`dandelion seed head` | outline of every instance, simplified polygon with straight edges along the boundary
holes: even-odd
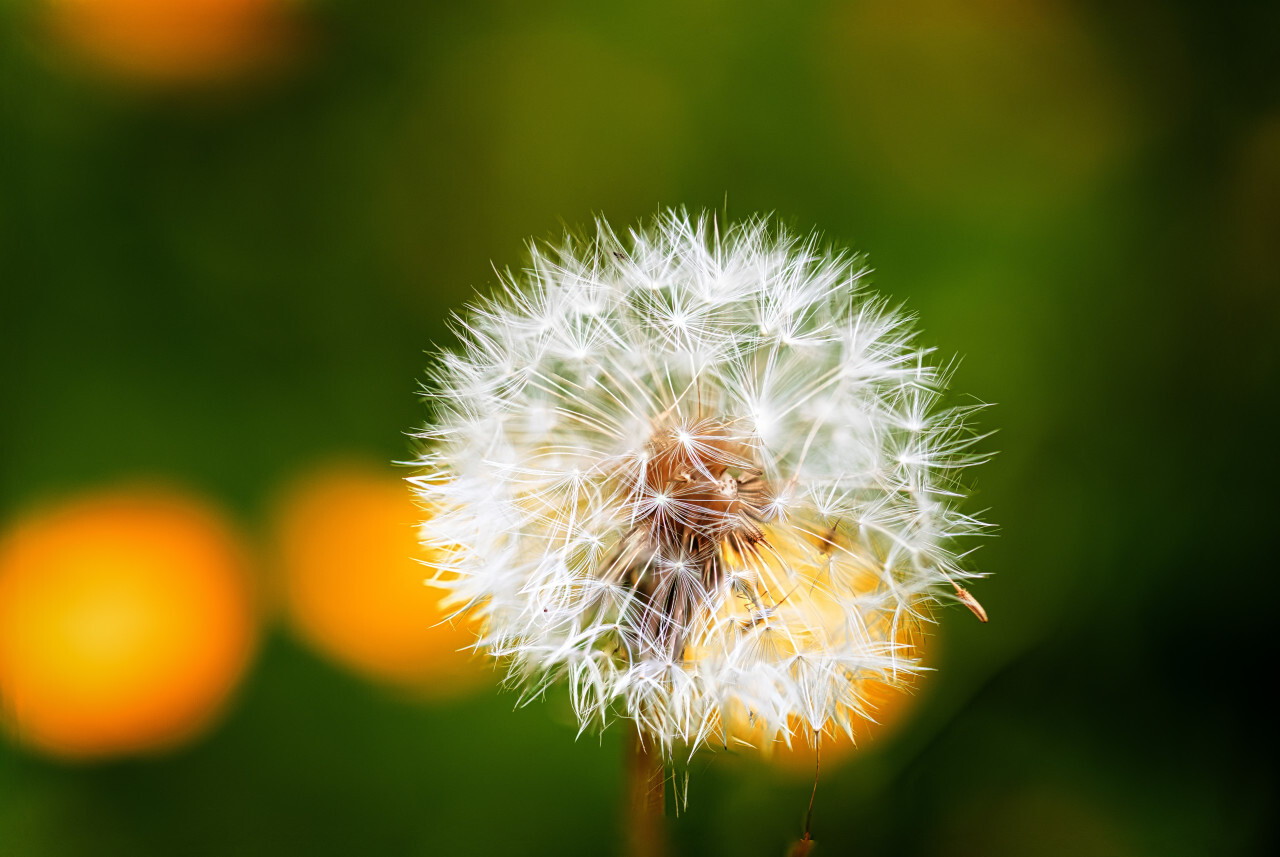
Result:
[[[966,409],[945,408],[939,401],[947,376],[916,343],[910,320],[861,285],[866,272],[857,256],[832,252],[758,218],[726,229],[706,216],[669,212],[621,239],[602,221],[592,236],[532,249],[529,266],[458,320],[459,349],[441,357],[427,387],[434,414],[412,484],[430,514],[421,536],[441,557],[439,578],[455,606],[477,612],[485,631],[479,647],[506,663],[511,681],[532,695],[563,679],[583,729],[627,717],[664,749],[789,740],[798,723],[808,734],[851,729],[875,713],[866,701],[871,683],[896,685],[918,672],[918,639],[939,601],[969,597],[958,583],[975,575],[955,546],[984,526],[962,511],[961,470],[979,461]]]

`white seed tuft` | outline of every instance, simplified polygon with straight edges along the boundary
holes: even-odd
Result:
[[[941,409],[937,402],[947,377],[916,344],[909,320],[859,285],[866,272],[857,257],[829,252],[757,219],[723,230],[710,219],[670,211],[622,241],[602,221],[591,239],[567,239],[557,248],[532,247],[530,267],[459,320],[460,349],[442,356],[427,388],[434,412],[413,484],[429,513],[421,538],[441,555],[438,578],[457,609],[475,611],[485,629],[480,648],[507,662],[512,680],[533,694],[562,678],[583,728],[624,715],[661,746],[789,740],[792,732],[846,731],[875,713],[864,704],[866,682],[900,683],[919,670],[916,641],[933,605],[943,598],[978,604],[959,582],[977,575],[963,567],[954,543],[984,526],[956,508],[965,493],[957,473],[978,460],[966,421],[972,409]]]

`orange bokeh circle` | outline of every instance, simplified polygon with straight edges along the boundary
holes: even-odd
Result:
[[[247,666],[257,631],[244,550],[223,517],[200,501],[169,489],[150,488],[109,491],[82,497],[20,520],[0,542],[0,692],[6,729],[24,743],[66,758],[96,758],[169,748],[194,736],[215,720]]]
[[[892,734],[909,719],[917,704],[919,675],[901,675],[895,680],[866,677],[853,680],[851,689],[859,701],[859,710],[843,709],[843,717],[852,727],[852,738],[840,727],[831,724],[818,736],[811,735],[798,718],[791,718],[788,741],[781,734],[769,737],[757,726],[752,726],[740,710],[731,716],[729,726],[734,738],[731,748],[785,773],[813,776],[818,751],[822,768],[837,767],[848,761],[861,749]],[[926,636],[917,623],[907,623],[901,634],[904,656],[924,666],[933,658],[936,641]]]
[[[823,768],[840,766],[854,756],[857,750],[889,734],[905,721],[914,706],[913,682],[897,685],[871,680],[863,680],[858,683],[858,692],[871,719],[860,718],[855,721],[852,739],[842,731],[827,732],[819,736],[819,748],[816,752],[811,739],[798,726],[792,730],[790,747],[780,740],[760,750],[761,757],[770,764],[792,773],[813,776],[815,759],[820,751],[820,763]]]
[[[54,32],[69,50],[102,70],[121,77],[152,81],[191,82],[234,76],[276,60],[291,41],[289,18],[295,0],[45,0],[49,22]]]
[[[468,651],[478,637],[475,625],[465,620],[449,621],[439,605],[443,591],[424,582],[434,571],[423,562],[432,559],[418,544],[416,531],[423,512],[416,507],[408,484],[388,467],[348,462],[327,464],[302,478],[287,490],[279,506],[275,529],[280,579],[280,595],[286,616],[297,635],[322,654],[360,674],[436,697],[450,696],[475,686],[489,674]]]

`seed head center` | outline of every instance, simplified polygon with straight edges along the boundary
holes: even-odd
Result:
[[[642,455],[623,476],[633,527],[605,567],[619,574],[641,597],[642,610],[628,649],[663,653],[663,657],[681,658],[691,620],[718,609],[727,547],[739,561],[756,555],[766,537],[761,525],[770,519],[770,492],[762,474],[751,438],[736,434],[726,422],[703,419],[695,423],[656,426]]]
[[[703,583],[708,586],[715,584],[721,550],[726,543],[740,553],[751,551],[765,536],[759,525],[767,521],[768,491],[749,438],[735,434],[726,423],[710,419],[677,426],[657,426],[649,440],[643,464],[630,480],[630,500],[638,529],[647,532],[649,547],[659,557],[670,561],[684,557],[704,566]]]

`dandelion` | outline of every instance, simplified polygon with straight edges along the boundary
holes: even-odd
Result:
[[[425,431],[416,490],[430,513],[421,537],[442,558],[437,572],[456,610],[478,613],[485,630],[478,646],[507,664],[511,681],[532,697],[562,679],[583,729],[627,718],[643,741],[669,756],[675,747],[758,745],[844,730],[875,714],[867,699],[871,683],[898,685],[920,670],[915,643],[940,601],[958,600],[981,612],[961,583],[975,575],[956,545],[983,525],[958,509],[965,494],[958,473],[978,460],[966,408],[943,408],[938,401],[948,375],[915,340],[911,320],[865,289],[862,261],[757,218],[722,231],[713,219],[668,212],[622,239],[601,221],[590,238],[566,238],[558,248],[532,246],[530,266],[459,320],[460,349],[442,355],[428,385],[435,420]]]

